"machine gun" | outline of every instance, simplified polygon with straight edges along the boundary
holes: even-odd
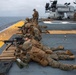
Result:
[[[5,43],[5,44],[9,46],[6,47],[6,49],[7,51],[9,47],[14,44],[14,41],[12,40],[0,40],[0,41]],[[9,44],[10,45],[8,45],[8,44]]]
[[[13,43],[13,40],[0,40],[1,41],[5,43],[5,44],[9,43]]]
[[[12,45],[16,46],[19,45],[23,44],[24,42],[23,38],[21,37],[16,37],[12,40],[0,40],[1,41],[5,43],[6,45],[10,44],[11,45],[7,46],[6,50]]]
[[[25,26],[23,25],[24,26],[20,26],[17,28],[23,28]]]
[[[21,32],[24,28],[24,24],[22,27],[18,27]]]
[[[24,32],[26,28],[25,29],[25,25],[21,26],[23,27],[17,27],[19,28],[19,32],[20,30],[23,35],[26,33]]]

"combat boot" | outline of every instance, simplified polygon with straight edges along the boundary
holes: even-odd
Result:
[[[73,55],[73,53],[69,50],[67,50],[66,53],[68,55]]]
[[[64,50],[64,48],[61,44],[61,46],[58,46],[57,49],[62,50]]]
[[[64,47],[63,46],[59,46],[56,48],[49,48],[54,51],[59,50],[64,50]]]
[[[17,64],[20,69],[21,69],[28,66],[29,65],[21,60],[22,59],[17,58],[16,61]]]
[[[76,69],[76,65],[73,65],[73,69]]]
[[[45,52],[48,54],[52,54],[54,52],[51,50],[46,50]]]
[[[71,55],[73,56],[70,56],[70,59],[75,59],[75,55]]]

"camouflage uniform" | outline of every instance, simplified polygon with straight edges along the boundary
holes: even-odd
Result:
[[[73,70],[74,68],[74,66],[69,64],[64,64],[57,61],[56,61],[49,56],[51,55],[48,55],[47,58],[47,60],[50,66],[54,68],[59,68],[63,70]]]
[[[26,26],[25,28],[26,24],[30,23],[29,22],[29,18],[26,18],[24,24],[21,29],[22,34],[25,35],[26,33]]]
[[[40,41],[42,39],[41,34],[38,28],[34,26],[33,27],[33,35],[35,40]]]
[[[59,68],[63,70],[73,70],[74,68],[74,66],[72,65],[64,64],[57,61],[51,57],[51,54],[48,54],[40,49],[37,48],[33,46],[29,53],[30,54],[30,58],[34,61],[39,63],[40,64],[44,66],[50,65],[50,66],[55,68]]]
[[[64,64],[57,61],[53,58],[54,56],[51,56],[55,54],[55,57],[57,55],[55,52],[54,54],[48,53],[46,51],[44,51],[32,45],[32,42],[31,41],[27,41],[23,44],[23,48],[26,53],[27,60],[30,59],[28,62],[30,62],[30,60],[36,61],[35,62],[38,62],[40,64],[44,66],[50,65],[51,67],[54,67],[54,68],[59,68],[63,70],[73,70],[73,69],[76,69],[76,67],[74,68],[74,66],[73,65]],[[27,51],[27,52],[26,51]],[[57,56],[58,57],[58,56]],[[25,59],[24,60],[25,60]],[[26,62],[27,62],[27,61]]]
[[[33,18],[33,22],[37,25],[38,25],[38,21],[39,15],[38,11],[36,11],[36,9],[33,10],[34,12],[33,16],[32,14]]]
[[[62,59],[60,60],[72,59],[74,59],[69,56],[73,55],[69,50],[65,51],[57,51],[59,50],[63,50],[65,48],[62,46],[60,46],[56,48],[50,48],[41,44],[41,43],[33,39],[31,41],[33,46],[34,46],[46,52],[47,53],[52,53],[51,56],[53,58],[57,60]],[[70,52],[70,53],[69,54],[69,52]]]
[[[24,24],[22,31],[23,35],[27,34],[25,33],[30,33],[30,29],[31,23],[28,22]]]
[[[30,55],[29,55],[28,51],[30,51],[32,47],[32,45],[30,41],[25,41],[23,44],[21,49],[22,53],[21,52],[19,56],[19,53],[17,57],[16,56],[17,59],[16,60],[19,67],[22,68],[25,66],[27,66],[28,62],[32,59],[30,59]],[[16,52],[16,54],[17,54],[17,53]]]
[[[36,41],[36,40],[32,38],[32,40],[31,41],[34,46],[44,51],[49,50],[55,51],[59,50],[63,50],[65,48],[63,46],[59,46],[56,48],[51,48],[46,46],[42,44],[38,41]]]
[[[76,21],[76,13],[74,13],[74,21]]]
[[[37,39],[35,40],[40,41],[42,39],[41,36],[40,30],[36,27],[31,24],[32,23],[27,23],[25,26],[26,30],[25,31],[27,35],[28,33],[32,35],[33,35],[34,39]]]

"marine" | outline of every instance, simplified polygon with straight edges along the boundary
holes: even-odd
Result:
[[[74,21],[76,21],[76,11],[74,14]]]
[[[25,29],[26,34],[31,34],[34,38],[35,39],[38,41],[40,41],[42,39],[40,30],[36,27],[31,24],[32,23],[27,23],[25,26],[26,31]]]
[[[26,26],[26,23],[27,25],[30,21],[31,20],[27,17],[24,22],[24,24],[20,29],[21,32],[24,36],[26,34],[26,30],[27,30],[25,26]]]
[[[34,36],[39,38],[40,40],[41,38],[41,33],[49,33],[46,31],[43,32],[41,29],[42,28],[47,28],[47,26],[44,26],[34,25],[31,20],[32,19],[26,18],[24,25],[22,27],[21,31],[23,35],[27,34],[28,33],[32,34]]]
[[[38,11],[35,9],[33,9],[34,12],[32,16],[33,16],[33,20],[34,24],[38,25],[38,21],[39,15]]]
[[[31,36],[31,34],[26,34],[25,36],[31,37],[31,41],[33,45],[34,46],[45,51],[48,50],[56,51],[59,50],[63,50],[65,48],[63,46],[59,46],[56,48],[51,48],[42,44],[40,41],[38,41]]]
[[[67,54],[66,52],[61,52],[61,53],[59,51],[60,55],[58,54],[58,55],[56,53],[53,54],[52,52],[48,52],[48,53],[46,51],[44,51],[32,45],[32,42],[31,42],[31,37],[29,38],[28,37],[25,37],[26,40],[25,43],[22,46],[23,49],[22,49],[23,53],[26,53],[24,54],[27,59],[28,60],[28,58],[31,60],[27,61],[28,64],[32,59],[33,61],[37,62],[43,66],[47,66],[48,65],[54,68],[58,68],[63,70],[73,70],[73,69],[76,69],[76,65],[64,64],[59,62],[58,60],[60,60],[60,58],[62,57],[62,58],[64,58],[64,61],[65,59],[74,59],[75,57],[74,55],[69,55],[69,54]],[[52,57],[52,55],[56,54],[58,56],[59,59],[57,60]],[[64,57],[65,54],[66,58]],[[59,57],[59,56],[61,56],[61,57]],[[58,55],[59,55],[59,56]],[[23,57],[22,57],[23,58]],[[24,59],[25,60],[25,59]],[[20,64],[21,64],[21,63]]]

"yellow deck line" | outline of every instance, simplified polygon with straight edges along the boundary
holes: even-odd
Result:
[[[47,31],[51,34],[76,34],[76,30],[49,30]]]
[[[4,31],[0,33],[0,40],[9,40],[12,36],[14,34],[18,31],[18,27],[24,25],[24,21],[20,21],[16,23],[9,27]],[[5,43],[0,41],[0,48],[4,45],[4,44]]]

